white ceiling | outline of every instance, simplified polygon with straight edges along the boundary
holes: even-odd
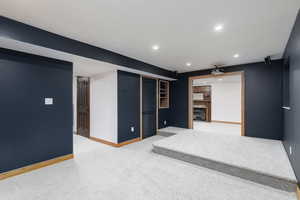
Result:
[[[77,40],[117,52],[166,69],[182,72],[210,68],[213,63],[223,63],[230,65],[261,61],[268,55],[274,55],[281,58],[298,10],[300,6],[300,0],[190,0],[186,1],[180,0],[92,0],[85,1],[81,0],[0,0],[0,11],[1,15]],[[219,33],[213,31],[215,25],[220,23],[224,25],[224,30]],[[153,52],[151,48],[155,43],[161,47],[158,52]],[[239,53],[240,57],[236,59],[232,57],[235,53]],[[193,64],[189,67],[185,66],[186,61]]]

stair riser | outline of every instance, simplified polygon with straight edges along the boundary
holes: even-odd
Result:
[[[254,182],[264,185],[272,187],[278,189],[290,192],[295,192],[297,187],[296,183],[290,182],[289,180],[285,180],[275,177],[264,174],[250,170],[233,166],[207,159],[187,154],[182,153],[159,147],[155,146],[154,145],[153,152],[166,156],[187,162],[198,165],[202,167],[208,168],[214,170],[234,176]]]

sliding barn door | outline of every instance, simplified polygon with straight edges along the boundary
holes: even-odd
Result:
[[[89,78],[78,77],[77,80],[77,134],[86,137],[90,137],[90,82]]]

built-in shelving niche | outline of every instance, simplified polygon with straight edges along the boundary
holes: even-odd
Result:
[[[169,108],[169,82],[167,81],[159,80],[159,108]]]

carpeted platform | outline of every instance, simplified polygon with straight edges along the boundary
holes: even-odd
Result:
[[[209,168],[252,181],[286,191],[295,191],[297,181],[281,141],[254,138],[238,136],[219,135],[191,130],[185,130],[180,132],[185,134],[177,134],[153,143],[153,151],[160,154],[188,162]]]

